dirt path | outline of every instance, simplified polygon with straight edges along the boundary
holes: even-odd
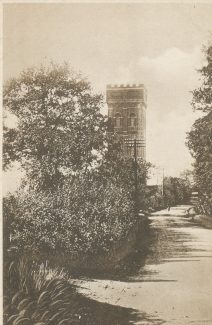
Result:
[[[212,324],[212,230],[206,229],[197,225],[193,224],[183,216],[186,207],[180,207],[172,208],[169,213],[162,211],[151,216],[151,225],[146,250],[138,246],[129,258],[118,268],[116,273],[112,275],[106,274],[103,279],[95,279],[76,281],[81,287],[80,292],[100,302],[132,309],[137,316],[133,318],[129,324],[160,324],[179,325],[194,324],[198,325],[205,324]],[[122,324],[121,321],[115,324]]]

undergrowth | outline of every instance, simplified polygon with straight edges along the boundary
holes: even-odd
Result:
[[[46,265],[37,266],[39,264],[32,263],[26,258],[18,258],[4,264],[4,325],[128,325],[138,320],[135,310],[127,309],[119,306],[115,306],[105,303],[101,303],[85,297],[77,292],[77,288],[69,282],[69,278],[63,270],[55,269],[53,270]]]
[[[89,318],[88,311],[83,305],[80,300],[83,299],[76,291],[75,287],[69,283],[64,272],[57,270],[50,270],[46,265],[39,266],[29,262],[25,257],[18,260],[6,263],[5,262],[4,279],[4,325],[56,325],[79,324],[89,324]]]

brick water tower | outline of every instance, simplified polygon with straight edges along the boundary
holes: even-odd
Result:
[[[108,108],[108,116],[111,122],[112,127],[114,131],[118,133],[123,139],[125,151],[126,155],[133,155],[132,146],[127,145],[127,144],[135,142],[137,143],[137,157],[146,160],[146,98],[147,100],[146,90],[143,84],[135,84],[131,85],[127,84],[128,85],[107,85],[106,93],[106,97]]]

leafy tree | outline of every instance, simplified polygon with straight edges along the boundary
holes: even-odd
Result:
[[[32,69],[22,73],[19,78],[9,81],[4,90],[4,108],[16,116],[18,121],[16,128],[5,128],[4,149],[5,168],[9,168],[14,161],[19,161],[22,167],[26,172],[26,180],[15,196],[6,198],[4,206],[5,227],[9,228],[10,244],[15,245],[21,253],[25,249],[49,256],[57,252],[73,256],[87,253],[108,252],[112,244],[124,237],[137,220],[135,213],[135,182],[132,158],[124,158],[122,143],[118,136],[107,131],[107,120],[100,112],[103,97],[93,93],[90,84],[79,76],[70,71],[67,65],[61,66],[53,65],[47,68]],[[140,161],[138,166],[138,186],[142,205],[145,197],[145,182],[148,166]]]
[[[173,206],[179,204],[181,204],[188,203],[191,193],[191,189],[190,185],[187,180],[184,179],[179,177],[165,177],[164,180],[164,202],[166,205]]]
[[[193,171],[193,170],[186,169],[186,171],[185,169],[182,173],[181,171],[180,178],[184,180],[185,184],[187,184],[187,188],[191,190],[189,191],[191,191],[194,184]]]
[[[34,181],[41,188],[53,188],[59,184],[64,177],[81,171],[85,172],[94,166],[101,157],[104,150],[105,144],[106,125],[104,116],[99,112],[102,105],[102,96],[93,93],[89,82],[69,69],[68,65],[59,66],[52,63],[48,68],[42,67],[38,69],[30,69],[22,73],[19,78],[10,80],[5,86],[4,91],[4,108],[14,115],[18,118],[17,127],[12,129],[5,128],[4,139],[4,164],[6,169],[13,161],[18,160],[25,171],[31,185]]]
[[[211,152],[212,144],[212,44],[208,44],[210,45],[204,49],[206,58],[206,64],[199,71],[201,74],[203,81],[201,87],[193,91],[193,97],[192,104],[194,109],[204,112],[203,117],[197,119],[193,125],[191,130],[188,134],[187,140],[187,144],[194,159],[194,178],[199,195],[199,203],[200,209],[204,214],[212,215],[212,196],[211,192],[212,186],[212,150]]]
[[[149,186],[146,190],[146,194],[147,208],[153,209],[155,210],[159,210],[168,206],[174,206],[180,204],[187,204],[190,200],[192,188],[192,175],[190,170],[186,170],[178,177],[164,177],[163,184],[163,195],[162,192],[162,188],[157,186]]]

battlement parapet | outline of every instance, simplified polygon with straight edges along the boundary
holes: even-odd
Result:
[[[144,88],[144,84],[108,84],[107,87],[107,89],[112,89],[119,88],[117,89],[126,88]]]

